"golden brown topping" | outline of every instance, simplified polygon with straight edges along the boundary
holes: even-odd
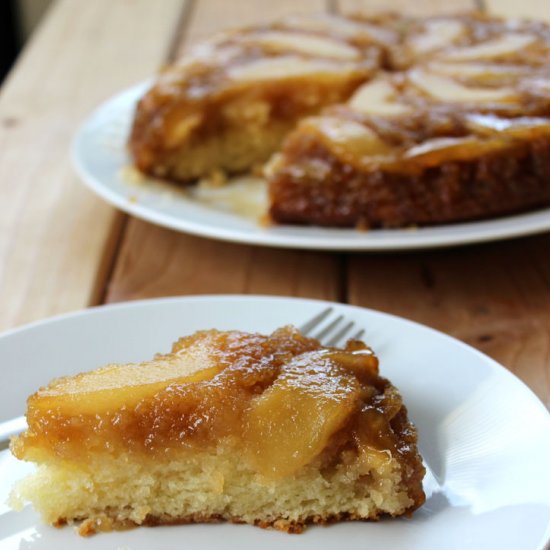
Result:
[[[183,447],[211,447],[226,441],[241,448],[256,471],[269,478],[278,478],[290,475],[320,457],[326,461],[343,448],[356,451],[368,441],[369,448],[396,450],[397,437],[390,424],[397,408],[390,384],[378,375],[378,362],[372,351],[361,342],[351,341],[345,349],[323,348],[316,340],[304,337],[294,329],[286,327],[268,336],[238,332],[203,331],[177,341],[171,353],[142,364],[110,365],[96,371],[56,380],[29,398],[27,417],[30,429],[12,444],[15,456],[39,462],[52,455],[69,460],[85,460],[90,452],[130,452],[145,457],[169,453]],[[373,421],[360,419],[363,413]]]

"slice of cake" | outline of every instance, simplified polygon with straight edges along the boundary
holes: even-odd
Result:
[[[343,520],[376,519],[384,515],[397,516],[411,513],[425,501],[422,485],[424,470],[416,448],[416,433],[396,388],[378,374],[378,360],[364,343],[351,340],[344,349],[328,348],[287,326],[268,336],[238,332],[203,331],[177,341],[171,353],[140,364],[110,365],[98,370],[56,380],[28,398],[28,431],[12,441],[11,450],[17,458],[37,463],[37,472],[17,485],[11,497],[16,507],[30,500],[46,522],[56,525],[81,521],[80,534],[137,525],[230,521],[300,533],[306,524]]]

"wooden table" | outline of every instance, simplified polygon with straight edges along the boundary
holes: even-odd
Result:
[[[550,234],[476,246],[406,253],[358,254],[280,250],[223,243],[172,232],[129,217],[99,200],[79,183],[69,160],[70,142],[77,127],[99,102],[154,73],[161,64],[178,56],[186,46],[224,27],[247,24],[295,12],[392,9],[420,13],[454,11],[479,7],[495,13],[550,18],[548,0],[488,0],[483,5],[473,0],[334,0],[278,0],[274,3],[257,0],[96,0],[89,2],[58,0],[26,48],[3,87],[0,102],[0,329],[6,329],[48,316],[93,305],[160,296],[217,293],[253,293],[312,297],[349,303],[394,313],[440,329],[482,350],[515,372],[549,405],[550,401]]]

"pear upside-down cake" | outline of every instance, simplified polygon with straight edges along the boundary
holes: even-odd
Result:
[[[166,69],[138,105],[129,144],[137,167],[145,173],[184,183],[220,170],[230,173],[248,171],[272,157],[267,170],[271,218],[274,222],[367,227],[441,223],[501,215],[550,204],[550,28],[542,23],[500,19],[476,13],[466,15],[417,18],[388,15],[374,17],[325,15],[292,17],[275,23],[230,32],[197,47],[175,65]]]
[[[81,521],[80,534],[131,526],[200,522],[229,521],[299,532],[309,523],[323,523],[340,519],[355,520],[410,514],[425,501],[422,485],[424,469],[416,448],[417,437],[397,389],[378,374],[378,360],[364,343],[350,340],[344,349],[328,348],[288,326],[266,336],[235,331],[204,331],[178,340],[171,353],[140,364],[112,365],[90,372],[57,380],[28,398],[28,431],[12,441],[11,450],[18,458],[35,462],[38,470],[16,486],[11,499],[16,507],[30,500],[46,521],[58,525]]]

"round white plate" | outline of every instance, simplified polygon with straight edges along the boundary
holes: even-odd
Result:
[[[268,246],[328,250],[383,250],[414,249],[465,244],[527,235],[550,230],[550,208],[491,220],[413,229],[403,229],[359,231],[352,229],[326,228],[302,226],[267,226],[260,224],[258,218],[267,203],[265,192],[246,178],[237,178],[229,185],[235,187],[233,195],[228,199],[231,189],[182,190],[172,185],[142,178],[139,182],[128,169],[131,163],[126,147],[126,143],[136,102],[150,84],[144,83],[115,96],[99,107],[85,122],[77,134],[73,146],[73,161],[82,180],[102,198],[130,214],[156,224],[191,234],[229,241]],[[241,196],[246,203],[244,207],[241,201],[235,200],[235,196]]]
[[[48,549],[163,548],[262,550],[380,549],[435,550],[470,549],[529,550],[542,548],[550,533],[550,478],[547,471],[550,454],[550,416],[542,404],[522,382],[492,360],[464,344],[429,328],[389,315],[351,306],[333,305],[337,313],[344,315],[366,329],[367,339],[381,358],[381,372],[400,388],[411,417],[418,427],[420,449],[430,472],[424,481],[428,500],[410,519],[383,520],[377,523],[350,522],[324,527],[311,527],[303,535],[292,535],[240,525],[199,525],[147,528],[98,535],[89,539],[80,539],[70,527],[59,530],[41,524],[35,512],[28,507],[20,514],[0,505],[0,548]],[[105,363],[143,360],[160,351],[166,351],[178,336],[209,327],[268,332],[287,323],[299,325],[327,306],[323,301],[247,296],[214,296],[164,299],[102,307],[41,322],[0,336],[0,363],[3,369],[3,390],[0,405],[0,422],[23,413],[27,396],[53,377],[98,367]],[[0,454],[0,503],[5,503],[11,484],[32,467],[18,462],[6,450]]]

